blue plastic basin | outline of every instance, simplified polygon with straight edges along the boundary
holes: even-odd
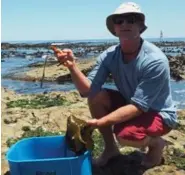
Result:
[[[6,157],[8,161],[11,175],[92,175],[91,166],[91,157],[90,152],[86,152],[80,156],[75,156],[75,154],[67,149],[64,136],[49,136],[45,137],[35,137],[23,139],[12,146],[8,151]]]

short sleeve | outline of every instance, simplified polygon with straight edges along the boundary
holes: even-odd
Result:
[[[152,105],[159,96],[162,95],[161,93],[164,87],[165,82],[168,81],[169,81],[169,70],[168,65],[165,61],[157,60],[159,61],[154,61],[152,62],[143,69],[142,75],[139,83],[137,87],[136,88],[134,95],[131,99],[131,102],[140,108],[145,112],[152,108]]]

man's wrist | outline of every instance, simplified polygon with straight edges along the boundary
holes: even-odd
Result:
[[[72,65],[69,67],[68,68],[70,72],[73,72],[77,67],[75,60]]]
[[[108,124],[108,122],[106,117],[103,117],[99,119],[97,125],[97,127],[101,127],[109,125]]]

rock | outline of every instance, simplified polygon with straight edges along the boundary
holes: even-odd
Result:
[[[176,136],[170,135],[172,136],[168,136],[175,140],[177,140],[177,136]]]
[[[62,83],[68,81],[72,81],[71,76],[69,71],[66,67],[62,66],[57,66],[57,64],[56,63],[49,66],[46,66],[45,71],[45,76],[43,81],[46,82],[51,82],[55,81],[59,83]],[[41,66],[35,67],[29,71],[22,74],[18,73],[12,73],[4,75],[3,74],[3,78],[9,78],[13,80],[34,81],[33,82],[42,80],[43,70],[43,65]],[[81,71],[86,75],[92,70],[94,63],[95,65],[95,60],[93,59],[89,60],[79,60],[77,63],[78,66]],[[40,63],[39,64],[40,66]]]
[[[17,123],[17,118],[9,117],[7,118],[5,118],[4,121],[5,124]]]
[[[175,174],[181,172],[175,168],[177,167],[162,165],[164,166],[158,166],[154,168],[150,169],[146,171],[145,171],[143,175],[177,175]]]
[[[180,54],[182,55],[174,57],[172,56],[168,56],[170,67],[171,76],[174,80],[179,81],[179,80],[183,80],[185,76],[185,54]]]

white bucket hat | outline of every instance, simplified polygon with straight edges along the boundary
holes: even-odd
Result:
[[[145,24],[145,17],[144,13],[142,13],[140,8],[139,5],[133,2],[127,2],[122,4],[116,9],[114,13],[107,17],[106,22],[107,27],[110,32],[115,36],[116,36],[116,34],[114,30],[114,28],[113,17],[118,15],[129,14],[136,14],[140,16],[143,22],[143,27],[140,32],[141,33],[143,33],[147,28],[147,26]]]

